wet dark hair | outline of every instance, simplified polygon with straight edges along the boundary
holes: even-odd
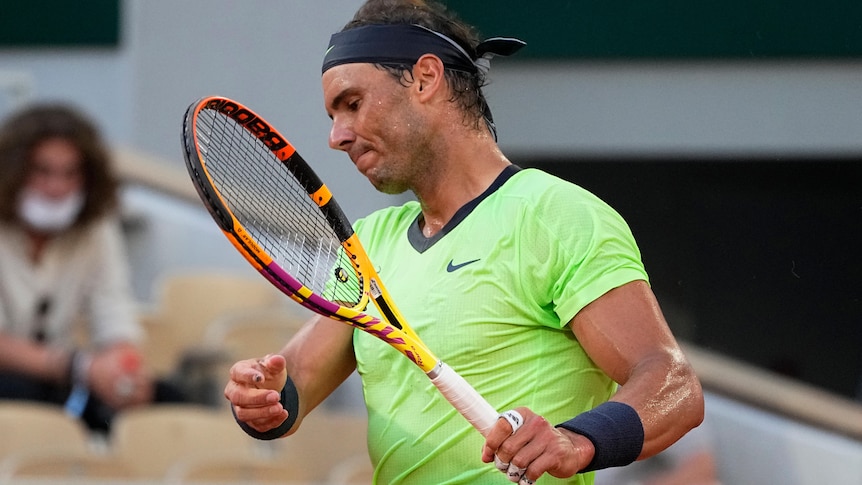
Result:
[[[464,22],[443,5],[432,0],[369,0],[358,9],[353,19],[344,26],[342,31],[373,24],[413,24],[422,26],[445,35],[457,43],[475,60],[477,56],[476,47],[479,42],[479,35],[475,28]],[[446,68],[445,76],[452,93],[451,101],[457,104],[465,114],[467,125],[479,128],[484,119],[490,117],[490,111],[482,90],[486,83],[486,78],[483,72],[468,72]],[[379,64],[378,66],[389,72],[405,85],[412,82],[412,65],[402,64]]]
[[[63,139],[72,143],[81,153],[85,200],[80,213],[72,227],[82,227],[115,209],[118,204],[118,182],[112,170],[111,160],[97,128],[85,115],[70,105],[55,103],[33,104],[8,117],[0,127],[0,222],[18,222],[17,209],[19,194],[26,184],[31,168],[31,157],[34,150],[41,142],[51,139]]]

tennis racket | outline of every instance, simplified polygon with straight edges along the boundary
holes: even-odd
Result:
[[[233,246],[269,281],[292,299],[318,314],[340,321],[373,335],[392,346],[422,369],[447,400],[483,435],[488,434],[499,415],[467,381],[432,353],[408,324],[392,301],[348,220],[326,186],[286,139],[261,117],[240,103],[224,97],[205,97],[190,105],[184,117],[183,130],[184,155],[190,176],[205,206]],[[363,313],[370,300],[378,307],[382,319]]]

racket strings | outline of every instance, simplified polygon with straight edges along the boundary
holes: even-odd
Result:
[[[308,195],[302,180],[280,160],[256,137],[233,119],[214,110],[202,110],[198,116],[196,134],[200,156],[213,185],[237,220],[264,251],[270,255],[276,264],[313,292],[326,299],[347,306],[354,306],[361,301],[362,288],[350,257],[344,250],[339,239],[321,210]]]

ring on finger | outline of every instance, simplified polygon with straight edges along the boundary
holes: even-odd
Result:
[[[524,476],[527,468],[520,468],[513,464],[510,464],[507,471],[507,475],[510,481],[517,482],[521,480]]]
[[[517,411],[513,409],[499,414],[498,418],[502,418],[507,420],[512,428],[511,434],[515,435],[513,434],[523,425],[524,419],[522,415]]]

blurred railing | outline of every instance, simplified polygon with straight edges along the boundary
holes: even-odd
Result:
[[[113,151],[117,172],[122,182],[144,186],[193,203],[200,204],[200,200],[188,174],[180,160],[175,166],[170,165],[165,161],[130,150],[120,148]]]
[[[684,350],[691,361],[705,389],[786,417],[847,436],[862,441],[862,403],[820,389],[815,387],[692,345],[684,345]]]

